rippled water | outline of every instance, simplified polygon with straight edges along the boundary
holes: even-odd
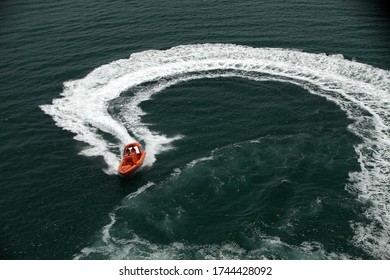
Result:
[[[183,1],[179,3],[120,1],[83,2],[63,1],[59,3],[15,1],[1,4],[1,95],[1,191],[0,202],[2,227],[0,233],[1,258],[18,259],[120,259],[316,259],[363,258],[386,259],[390,257],[389,177],[390,173],[390,74],[389,27],[379,3],[335,1],[328,2],[278,1],[259,3],[255,1]],[[148,153],[143,168],[130,179],[119,178],[116,173],[122,145],[134,140],[140,141]]]

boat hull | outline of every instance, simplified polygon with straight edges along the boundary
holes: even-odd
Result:
[[[142,149],[141,145],[136,142],[126,145],[124,149],[123,158],[118,168],[118,173],[124,176],[130,176],[136,172],[141,166],[145,158],[147,152],[143,152]]]

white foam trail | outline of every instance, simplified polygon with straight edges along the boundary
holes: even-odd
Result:
[[[188,163],[186,167],[189,168],[190,168],[194,167],[197,163],[205,161],[213,160],[213,156],[208,156],[210,157],[202,157],[198,159],[194,160],[189,163]]]
[[[111,213],[110,214],[110,223],[103,227],[102,232],[102,239],[107,245],[110,239],[111,239],[110,232],[111,227],[114,225],[116,221],[115,212]]]
[[[131,193],[125,197],[127,198],[125,199],[129,200],[133,198],[138,196],[140,194],[147,190],[149,188],[156,185],[152,182],[148,182],[148,183],[141,187],[135,192]]]
[[[122,208],[123,208],[123,206],[119,206],[114,208],[113,213],[112,211],[109,215],[110,219],[110,223],[104,226],[101,231],[102,235],[102,239],[105,244],[109,244],[109,243],[111,239],[110,231],[113,226],[116,222],[116,212]],[[141,187],[136,191],[126,196],[126,199],[129,200],[134,198],[145,191],[149,188],[156,185],[152,182],[148,182],[148,183]]]
[[[208,75],[201,72],[220,71],[215,76],[224,75],[222,71],[237,71],[233,75],[253,78],[252,73],[257,73],[304,86],[312,93],[324,96],[339,105],[354,122],[349,129],[362,138],[362,144],[355,147],[361,168],[360,172],[351,173],[348,189],[357,194],[360,200],[369,202],[372,206],[365,211],[372,224],[354,224],[356,232],[355,242],[374,256],[380,258],[390,258],[390,194],[389,190],[390,172],[390,72],[357,62],[345,60],[341,55],[310,54],[295,50],[283,49],[256,48],[227,44],[202,44],[175,47],[164,51],[153,50],[132,54],[129,59],[122,59],[97,68],[83,79],[65,82],[62,97],[53,100],[53,104],[41,106],[42,110],[51,115],[58,126],[76,134],[75,139],[89,144],[91,146],[81,153],[91,156],[103,156],[109,168],[107,172],[115,173],[120,158],[110,150],[133,140],[128,131],[138,139],[144,141],[148,155],[146,163],[151,165],[155,159],[155,155],[169,147],[169,143],[180,136],[172,138],[150,131],[146,125],[141,122],[142,110],[138,107],[141,102],[149,99],[152,94],[183,80],[192,78],[180,77],[197,73],[194,77],[200,78]],[[179,75],[178,81],[163,83],[152,91],[141,91],[133,96],[130,105],[128,119],[122,123],[113,119],[107,111],[108,103],[126,90],[150,81],[155,81]],[[100,131],[115,136],[119,143],[109,143],[102,136]]]
[[[109,259],[188,259],[190,255],[192,259],[195,254],[197,259],[215,260],[222,259],[319,259],[351,259],[351,256],[346,254],[333,252],[329,253],[323,248],[322,244],[315,242],[304,242],[299,245],[293,245],[283,242],[277,237],[273,237],[262,235],[259,244],[259,248],[250,250],[241,247],[235,243],[210,244],[200,245],[194,245],[178,242],[167,244],[157,244],[141,238],[133,232],[128,239],[112,239],[106,244],[92,248],[86,248],[82,249],[80,254],[76,255],[74,259],[79,259],[88,258],[90,254],[97,254],[102,255]]]

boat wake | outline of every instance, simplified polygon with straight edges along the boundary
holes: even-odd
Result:
[[[157,233],[162,235],[171,232],[172,228],[183,227],[182,221],[188,218],[187,212],[189,208],[181,204],[177,205],[166,197],[174,197],[173,193],[180,192],[180,187],[189,188],[185,184],[181,185],[181,181],[190,179],[192,173],[195,177],[199,173],[197,169],[210,169],[214,164],[209,165],[207,162],[223,160],[224,156],[229,158],[229,152],[232,148],[247,147],[248,142],[232,144],[214,149],[210,156],[198,158],[173,171],[163,182],[157,183],[149,182],[125,198],[120,206],[115,207],[109,215],[110,222],[100,231],[101,237],[93,246],[84,248],[73,258],[78,259],[100,258],[113,259],[276,259],[352,259],[350,255],[338,252],[328,252],[323,244],[315,241],[305,241],[298,244],[291,244],[276,236],[268,235],[258,227],[254,225],[243,225],[241,234],[249,242],[255,245],[249,249],[235,242],[224,241],[220,243],[200,244],[182,241],[160,244],[143,237],[129,226],[122,223],[121,219],[131,213],[132,216],[140,216],[162,232]],[[213,183],[206,188],[213,189],[214,195],[221,192],[224,184],[211,169]],[[154,206],[144,202],[154,198],[152,193],[158,193],[157,197],[173,207],[173,211],[165,209],[160,205]],[[163,220],[153,218],[145,215],[145,211],[157,216],[161,211]],[[193,200],[201,204],[198,196]],[[153,208],[158,208],[157,212],[153,213]],[[187,201],[191,195],[187,192]],[[288,219],[287,228],[292,219]],[[230,169],[225,173],[230,175]],[[321,203],[318,198],[316,203]],[[288,231],[285,227],[282,231]]]
[[[235,76],[258,80],[274,80],[297,84],[307,89],[310,93],[322,96],[337,104],[354,121],[348,128],[361,139],[361,143],[355,147],[361,171],[350,173],[349,184],[345,187],[357,196],[359,200],[370,203],[365,215],[371,222],[367,224],[352,223],[355,233],[355,243],[376,258],[390,258],[390,192],[389,188],[390,170],[390,72],[357,62],[346,60],[340,55],[313,54],[296,50],[284,49],[256,48],[229,44],[202,44],[178,46],[167,50],[151,50],[133,54],[129,58],[115,61],[97,68],[82,79],[66,82],[61,97],[54,99],[52,104],[40,106],[42,110],[53,118],[57,126],[74,133],[76,140],[87,143],[88,147],[80,153],[87,156],[102,156],[107,164],[106,173],[115,174],[119,161],[119,150],[124,144],[137,140],[144,143],[147,154],[145,164],[151,166],[156,159],[156,155],[170,148],[173,141],[180,138],[180,132],[172,138],[151,130],[140,120],[144,113],[139,105],[170,86],[188,80],[226,76]],[[122,105],[127,107],[114,119],[108,111],[109,104],[124,92],[151,82],[158,82],[154,85],[145,87],[140,90],[134,90],[134,94]],[[105,135],[115,136],[115,143],[106,139]]]

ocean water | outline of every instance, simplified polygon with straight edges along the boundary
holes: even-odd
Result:
[[[381,1],[219,1],[88,1],[36,1],[14,0],[0,3],[0,258],[5,259],[390,259],[390,33],[388,18]],[[123,145],[134,140],[139,141],[148,153],[142,169],[130,178],[120,178],[116,172]]]

